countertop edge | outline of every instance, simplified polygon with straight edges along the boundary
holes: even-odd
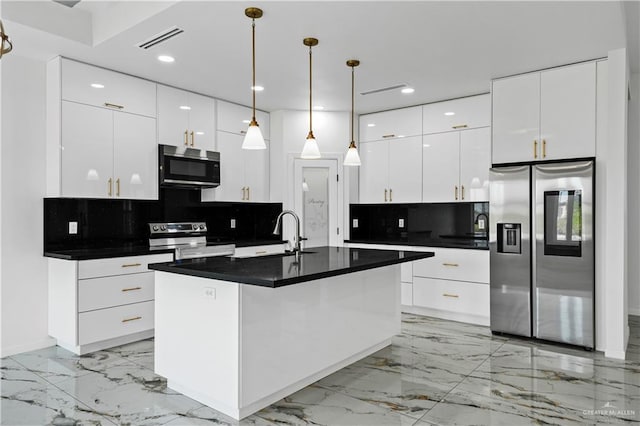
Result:
[[[451,249],[474,250],[487,251],[490,249],[488,243],[486,247],[457,246],[449,245],[444,243],[440,245],[434,244],[420,244],[405,242],[374,241],[370,241],[356,240],[348,239],[350,240],[344,240],[344,244],[359,244],[378,245],[401,246],[413,247],[428,248],[447,248]]]

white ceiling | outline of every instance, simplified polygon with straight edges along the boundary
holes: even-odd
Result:
[[[14,4],[3,0],[2,12],[6,30],[14,43],[14,53],[46,59],[58,54],[247,105],[251,103],[251,20],[243,15],[245,7],[258,6],[264,10],[264,17],[256,21],[257,41],[257,83],[266,89],[257,95],[257,107],[266,111],[308,108],[308,49],[301,43],[304,37],[312,36],[319,39],[319,45],[313,49],[314,71],[314,104],[321,104],[328,110],[350,110],[350,69],[344,64],[347,59],[359,59],[362,63],[356,70],[356,93],[403,83],[415,88],[415,93],[407,96],[395,91],[356,97],[356,110],[361,113],[407,106],[487,92],[492,78],[607,56],[607,51],[625,46],[627,34],[637,38],[638,17],[625,16],[625,7],[618,1],[520,2],[400,2],[260,1],[101,2],[85,0],[72,9],[49,1]],[[176,24],[186,32],[160,46],[144,51],[134,45]],[[158,54],[169,54],[177,58],[174,64],[162,64],[155,59]],[[90,33],[70,34],[70,28],[83,28],[88,24]],[[629,40],[630,50],[638,50],[638,40]]]

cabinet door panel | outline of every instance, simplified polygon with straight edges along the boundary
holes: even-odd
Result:
[[[158,199],[158,155],[156,139],[156,120],[148,117],[138,115],[114,112],[113,116],[114,124],[114,163],[115,197],[120,198],[145,199]]]
[[[222,101],[217,101],[217,130],[244,135],[249,125],[252,116],[252,112],[251,108]],[[260,126],[262,130],[262,123],[259,122]]]
[[[534,141],[538,141],[538,149],[536,153],[539,160],[540,144],[539,132],[540,114],[540,73],[534,73],[497,80],[493,82],[492,91],[492,105],[493,115],[492,130],[493,134],[492,157],[492,163],[502,163],[526,161],[534,161]]]
[[[63,101],[62,106],[61,145],[61,197],[81,197],[104,198],[110,197],[108,180],[112,179],[113,167],[113,112],[105,109],[71,102]]]
[[[448,132],[430,135],[424,135],[422,144],[423,168],[423,189],[422,198],[423,202],[451,202],[455,200],[456,192],[456,188],[459,184],[459,132]],[[460,198],[460,188],[458,188],[458,198]]]
[[[215,100],[211,98],[193,93],[189,93],[189,105],[191,109],[189,111],[189,123],[188,127],[190,144],[195,148],[203,149],[212,151],[215,150]]]
[[[406,108],[376,113],[359,116],[360,127],[360,141],[362,142],[402,137],[413,136],[422,134],[422,106]]]
[[[541,72],[541,116],[540,125],[541,133],[540,137],[544,140],[544,151],[541,159],[560,159],[590,157],[595,156],[596,110],[596,63],[592,62]]]
[[[360,153],[362,165],[360,167],[360,203],[380,203],[385,202],[385,190],[388,196],[388,161],[389,153],[387,140],[374,142],[362,143],[360,146]]]
[[[389,201],[396,203],[422,202],[422,136],[413,136],[389,141],[389,156],[388,160],[389,168]]]
[[[177,146],[184,146],[187,139],[185,133],[188,132],[189,124],[189,111],[185,108],[190,107],[187,92],[167,86],[158,85],[158,141],[162,144]]]
[[[489,201],[489,170],[491,166],[491,151],[490,128],[487,127],[460,132],[460,174],[461,196],[461,201]]]
[[[467,129],[482,127],[487,127],[491,125],[491,102],[490,95],[486,94],[448,101],[429,104],[423,106],[423,134],[437,133],[457,130],[461,126]]]
[[[263,150],[243,150],[242,154],[244,158],[244,162],[245,184],[248,189],[247,194],[248,201],[261,202],[269,201],[269,141],[264,141],[267,145],[267,149]]]
[[[220,152],[221,170],[221,176],[220,185],[215,189],[216,193],[215,197],[216,201],[242,201],[246,192],[241,189],[246,187],[244,180],[244,159],[241,147],[243,136],[219,131],[217,134],[217,139],[218,151]]]

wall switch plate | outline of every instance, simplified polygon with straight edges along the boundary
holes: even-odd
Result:
[[[479,219],[478,222],[478,229],[480,230],[484,230],[485,228],[485,220],[483,219]]]
[[[206,287],[203,289],[205,290],[204,294],[206,298],[215,299],[216,297],[216,288]]]
[[[68,233],[74,235],[78,233],[78,222],[73,221],[68,223]]]
[[[352,221],[353,224],[352,225],[353,228],[358,228],[358,219],[355,219],[355,217]]]
[[[398,223],[398,227],[400,228],[404,228],[405,224],[405,220],[403,218],[399,218]]]
[[[236,227],[236,219],[231,219],[230,222],[230,227],[231,229],[235,229]]]

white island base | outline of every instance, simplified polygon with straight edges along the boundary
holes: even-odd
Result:
[[[168,386],[235,419],[241,419],[318,380],[390,344],[392,337],[400,332],[400,265],[393,265],[274,288],[155,271],[155,371],[168,379]]]

